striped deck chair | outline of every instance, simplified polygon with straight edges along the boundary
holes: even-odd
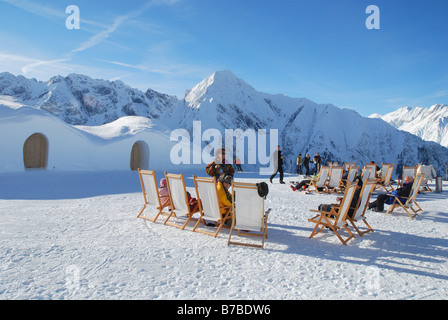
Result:
[[[365,213],[369,203],[371,196],[376,185],[375,181],[367,181],[365,184],[364,182],[356,208],[356,210],[351,218],[348,214],[347,218],[348,220],[360,236],[362,236],[369,232],[373,232],[373,230],[367,222],[365,217]],[[361,219],[367,227],[367,231],[361,231],[356,224]]]
[[[199,211],[198,204],[189,202],[183,174],[170,174],[165,171],[165,175],[170,196],[171,204],[172,209],[169,215],[164,224],[170,225],[178,228],[184,230],[188,223],[193,219],[193,215]],[[185,217],[187,219],[182,219]]]
[[[340,205],[339,207],[332,206],[330,211],[326,211],[310,210],[311,212],[315,212],[319,213],[314,217],[307,220],[310,222],[315,223],[315,226],[309,238],[313,237],[317,234],[322,232],[325,227],[329,227],[342,243],[344,245],[346,245],[348,241],[354,237],[353,233],[348,229],[347,222],[347,217],[351,202],[355,192],[357,184],[351,184],[346,190]],[[344,239],[339,232],[341,229],[344,229],[348,232],[349,236]]]
[[[267,221],[270,210],[269,208],[265,213],[264,200],[266,199],[258,194],[258,186],[254,183],[250,183],[234,182],[232,195],[233,199],[232,204],[232,225],[230,231],[228,242],[228,245],[240,245],[254,247],[263,249],[264,247],[265,239],[267,239],[268,233]],[[250,237],[256,237],[261,238],[261,245],[259,242],[249,241]],[[238,239],[237,241],[232,240],[232,236],[235,231],[237,231]]]
[[[193,176],[197,197],[198,197],[200,217],[193,229],[194,232],[198,232],[217,237],[223,226],[225,221],[231,218],[231,207],[220,207],[219,204],[217,186],[216,179],[213,177],[197,177]],[[205,226],[208,221],[213,221],[217,224],[217,228],[215,232],[211,232],[200,228],[201,221]],[[226,212],[224,214],[220,213],[222,209]]]
[[[159,195],[157,182],[155,172],[154,170],[151,171],[138,169],[138,172],[140,180],[143,193],[144,200],[145,202],[143,208],[138,215],[137,218],[140,218],[154,222],[156,221],[161,214],[169,214],[163,210],[170,206],[170,201],[162,201],[166,197],[160,197]],[[156,209],[157,211],[156,215],[152,217],[143,215],[143,213],[147,208],[148,206]],[[166,204],[164,205],[161,204],[166,202]],[[165,196],[168,198],[170,196]]]
[[[394,197],[394,201],[385,214],[390,214],[396,208],[401,208],[408,214],[411,219],[413,219],[417,216],[419,212],[423,211],[417,202],[416,199],[418,193],[423,179],[425,174],[420,172],[415,178],[412,187],[410,195],[408,198],[398,197],[394,195],[389,195]],[[406,199],[405,203],[400,199]]]

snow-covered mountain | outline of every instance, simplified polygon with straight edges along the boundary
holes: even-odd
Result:
[[[421,162],[434,165],[440,174],[445,173],[445,166],[448,161],[448,149],[432,142],[427,142],[409,133],[398,130],[382,120],[362,117],[353,110],[341,109],[329,104],[318,104],[304,98],[292,98],[281,94],[275,95],[259,92],[229,71],[218,71],[202,81],[186,93],[182,100],[175,97],[149,90],[145,93],[127,86],[120,81],[112,82],[92,79],[86,76],[73,74],[66,77],[55,77],[46,83],[6,73],[0,74],[0,95],[49,112],[70,124],[89,126],[94,125],[100,126],[111,122],[124,116],[141,116],[149,118],[154,126],[162,125],[172,130],[179,128],[186,129],[191,135],[194,121],[200,121],[202,133],[207,129],[217,129],[224,135],[226,129],[252,129],[259,132],[264,128],[268,134],[266,141],[274,128],[278,130],[278,140],[286,160],[286,167],[288,171],[293,167],[297,155],[309,153],[313,157],[318,151],[324,161],[355,162],[362,167],[367,162],[374,161],[378,163],[394,163],[398,169],[405,165],[415,165]],[[202,148],[209,142],[202,137]],[[247,163],[247,149],[243,160]]]
[[[21,76],[15,76],[9,73],[0,73],[0,95],[11,96],[25,104],[43,110],[47,111],[68,123],[74,125],[100,125],[112,122],[122,117],[140,115],[153,119],[157,119],[175,104],[179,99],[149,89],[144,93],[130,87],[119,81],[109,81],[93,79],[84,75],[71,74],[66,77],[56,76],[52,78],[47,82],[43,82]]]
[[[408,107],[401,108],[393,112],[387,114],[383,116],[376,114],[371,115],[370,118],[380,118],[387,122],[396,128],[400,130],[406,131],[418,136],[424,140],[436,142],[448,148],[448,105],[440,105],[436,104],[428,108],[416,107],[412,108]]]

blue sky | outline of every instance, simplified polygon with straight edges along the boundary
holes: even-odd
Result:
[[[178,0],[81,1],[71,0],[0,0],[0,72],[6,71],[46,81],[52,76],[82,73],[92,77],[110,80],[121,80],[131,86],[145,91],[149,88],[182,98],[186,89],[190,89],[203,79],[218,70],[229,70],[259,91],[275,94],[282,93],[292,97],[305,97],[318,103],[331,103],[342,108],[350,108],[365,116],[375,113],[385,114],[403,106],[429,106],[448,102],[448,0],[442,0]],[[366,29],[366,19],[371,15],[365,11],[369,5],[376,5],[380,11],[380,30]],[[80,29],[66,29],[66,20],[70,16],[65,9],[70,5],[77,5],[80,11]]]

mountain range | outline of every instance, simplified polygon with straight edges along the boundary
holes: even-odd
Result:
[[[126,116],[138,116],[150,118],[152,123],[164,126],[171,130],[179,128],[185,129],[192,134],[194,121],[200,121],[202,131],[209,129],[217,129],[224,134],[226,129],[259,130],[266,129],[268,133],[278,129],[278,143],[281,147],[286,160],[286,170],[293,170],[296,155],[309,153],[312,158],[318,151],[324,161],[355,162],[361,166],[372,161],[379,163],[395,163],[399,175],[403,165],[416,165],[420,162],[434,165],[439,175],[444,175],[448,161],[448,149],[437,143],[425,141],[413,134],[400,130],[380,119],[362,117],[355,111],[348,109],[342,109],[330,104],[318,104],[305,98],[292,98],[281,94],[275,95],[260,92],[229,71],[218,71],[206,78],[190,90],[186,90],[185,97],[181,99],[149,89],[145,92],[130,87],[120,81],[96,80],[84,75],[71,74],[66,77],[56,76],[45,82],[5,73],[0,73],[0,96],[11,97],[25,105],[47,111],[69,124],[77,126],[100,126]],[[247,149],[243,160],[247,162]],[[202,141],[202,146],[206,145],[208,141]]]
[[[409,132],[420,137],[424,140],[436,142],[448,148],[448,105],[440,104],[442,105],[437,104],[428,108],[416,107],[412,108],[408,107],[404,107],[383,116],[376,114],[371,115],[370,118],[379,118],[387,122],[398,129]]]

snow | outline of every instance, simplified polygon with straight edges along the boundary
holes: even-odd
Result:
[[[337,195],[302,194],[291,190],[287,184],[281,185],[276,177],[273,184],[254,173],[236,173],[236,181],[267,181],[270,188],[265,207],[272,208],[268,222],[269,234],[263,250],[243,247],[227,246],[228,229],[223,229],[217,238],[191,231],[193,224],[182,230],[163,224],[162,218],[155,223],[136,218],[144,203],[137,172],[128,171],[96,172],[79,171],[71,172],[36,170],[36,171],[0,173],[0,220],[2,228],[0,235],[0,299],[75,299],[226,300],[230,299],[283,300],[314,299],[445,299],[448,295],[448,222],[446,192],[418,194],[419,203],[425,211],[412,221],[405,213],[386,214],[368,211],[367,220],[375,231],[353,239],[344,247],[329,230],[308,240],[313,224],[306,220],[314,215],[308,210],[316,209],[319,203],[332,203]],[[187,189],[195,196],[192,175],[204,176],[203,170],[185,171],[180,166],[178,171],[185,174]],[[298,180],[297,176],[286,175],[285,181]],[[162,178],[162,171],[157,170],[157,178]]]

